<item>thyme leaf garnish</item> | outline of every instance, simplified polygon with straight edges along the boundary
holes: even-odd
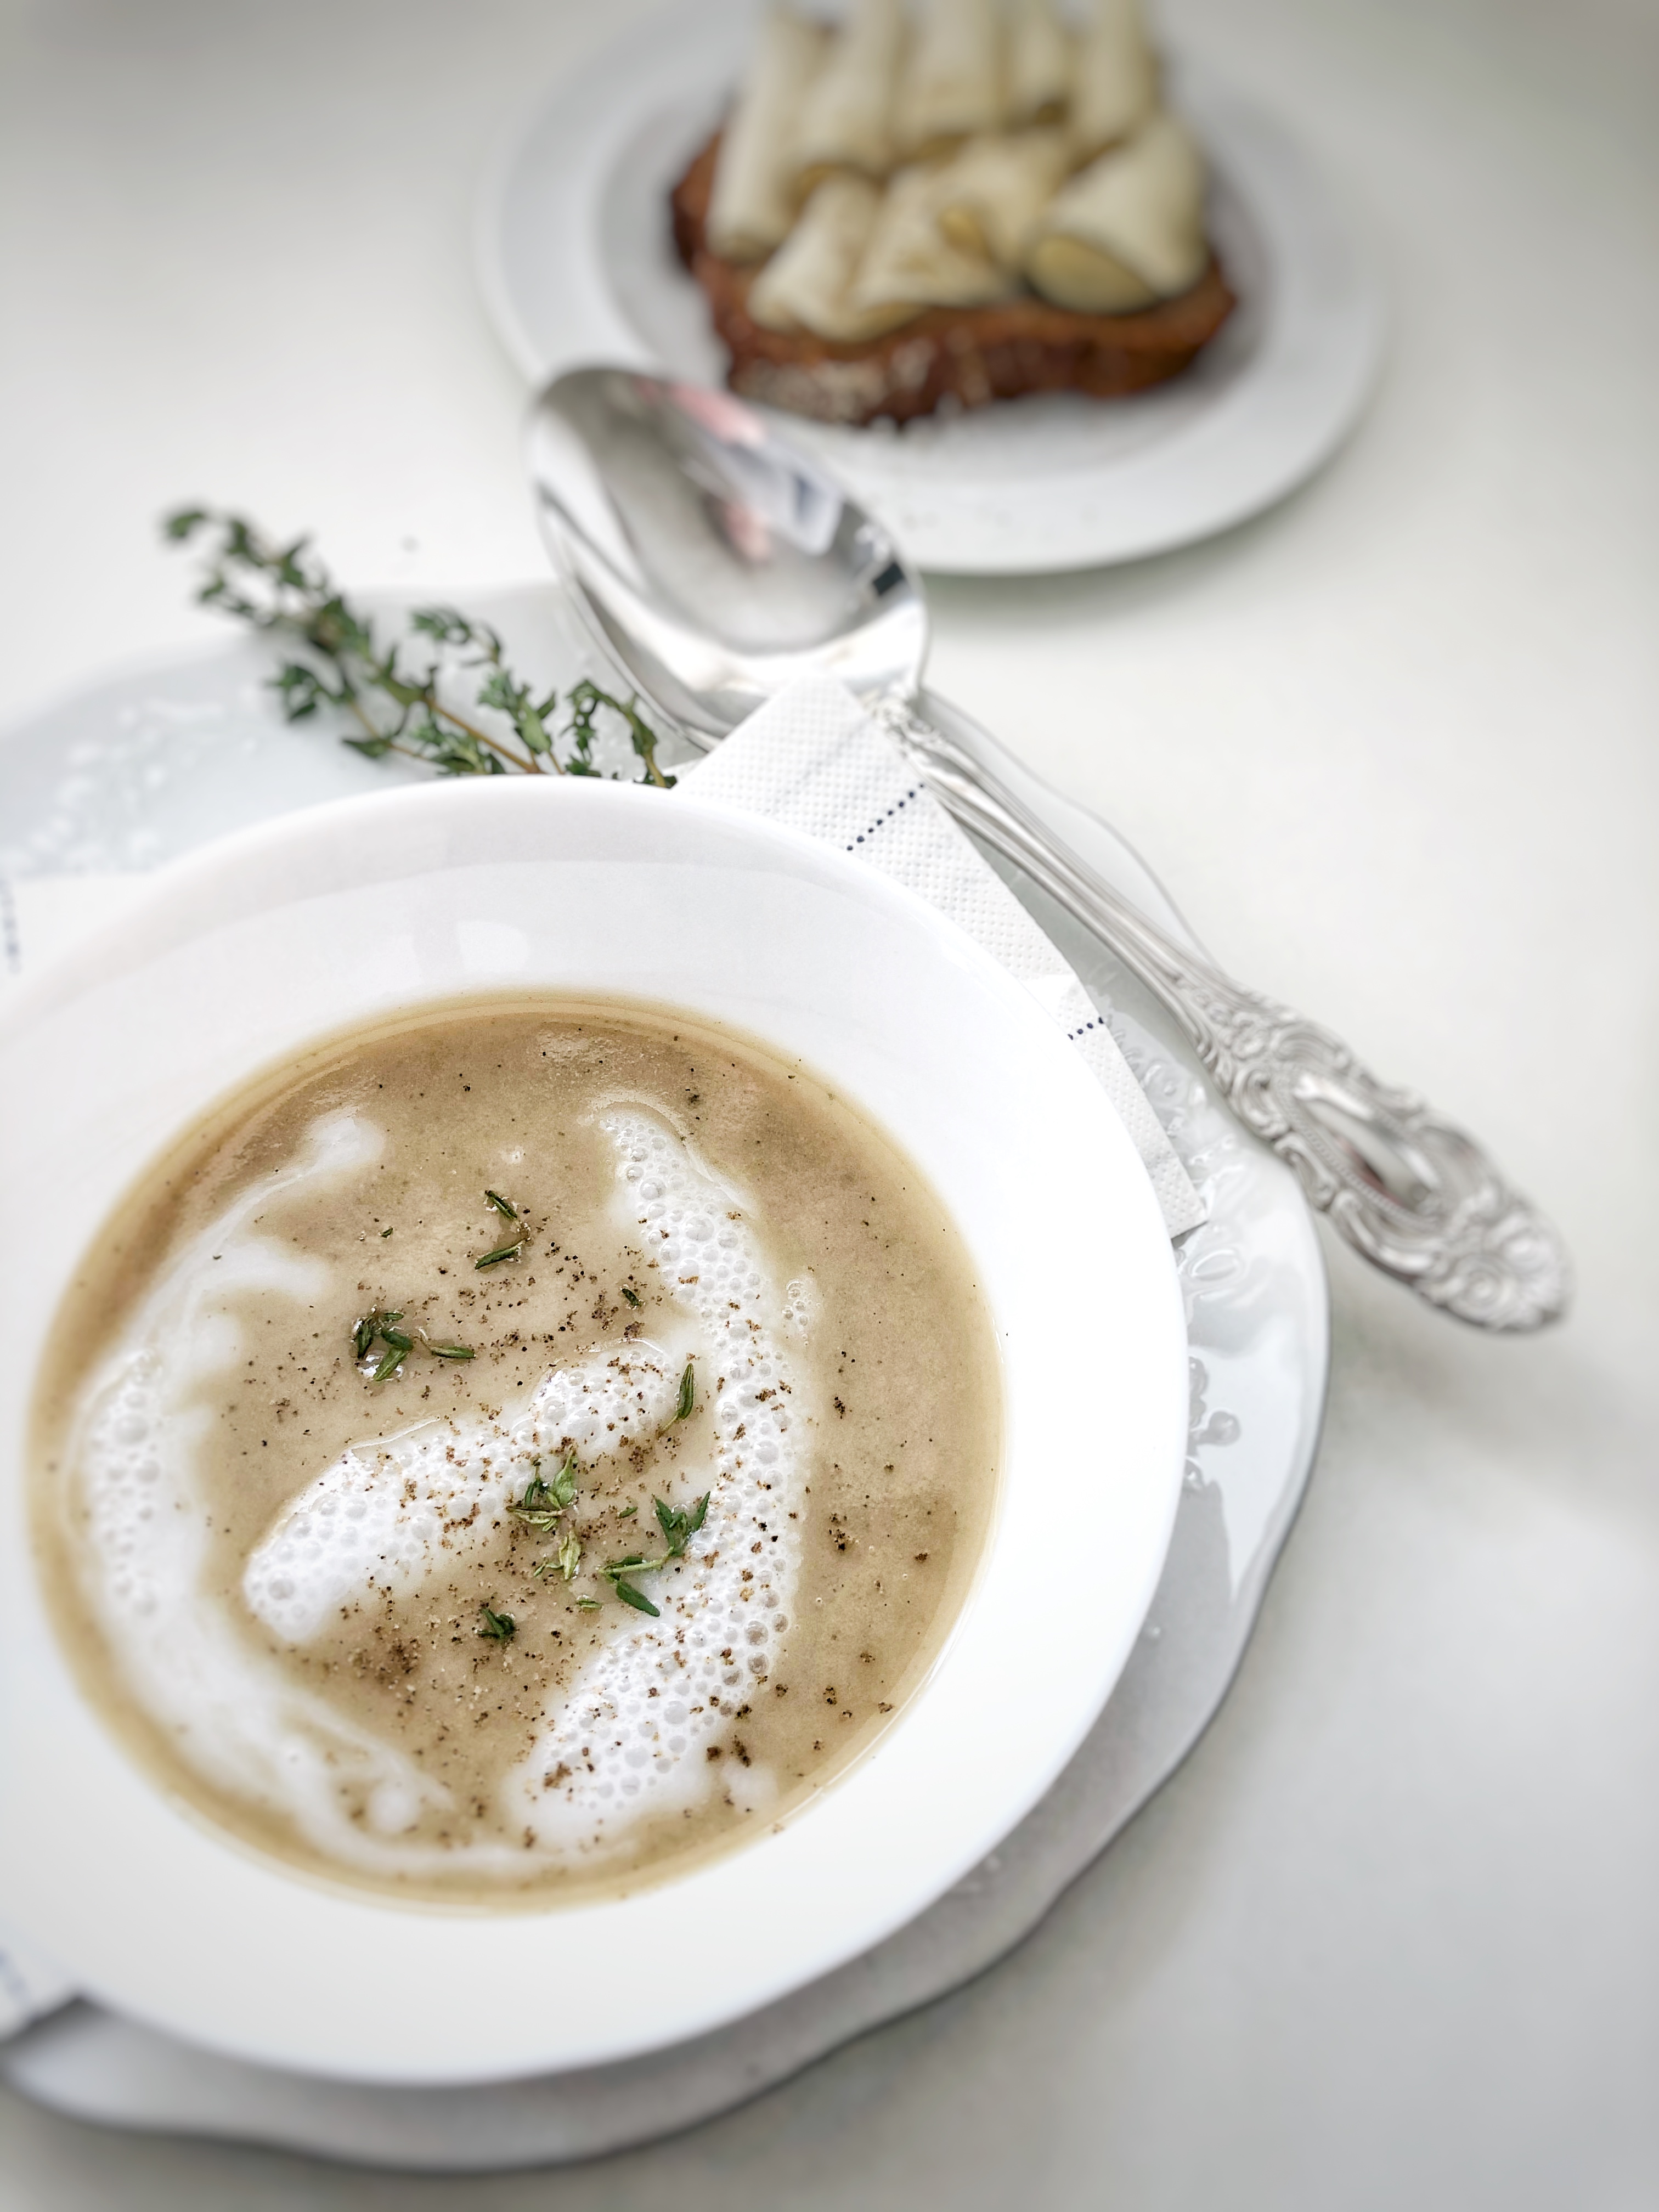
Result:
[[[521,1498],[508,1506],[509,1514],[527,1527],[550,1534],[576,1498],[579,1471],[574,1454],[568,1452],[551,1481],[542,1475],[539,1456],[532,1462],[533,1472]],[[531,1571],[535,1578],[541,1579],[557,1571],[567,1583],[573,1580],[580,1566],[583,1547],[574,1532],[567,1530],[556,1551],[535,1564]]]
[[[360,1317],[354,1325],[351,1340],[356,1358],[360,1364],[369,1358],[377,1341],[386,1348],[368,1376],[376,1384],[392,1378],[407,1356],[416,1348],[416,1338],[397,1327],[404,1316],[401,1310],[377,1310]],[[428,1343],[423,1347],[437,1358],[466,1362],[475,1356],[474,1349],[459,1345],[438,1345]]]
[[[393,1326],[403,1318],[401,1311],[376,1310],[360,1317],[354,1325],[352,1338],[356,1357],[360,1360],[366,1358],[374,1343],[385,1326]]]
[[[494,1249],[475,1261],[475,1269],[482,1270],[519,1257],[528,1238],[522,1233],[519,1237]]]
[[[502,1644],[516,1633],[516,1625],[513,1616],[495,1610],[490,1601],[481,1601],[480,1609],[483,1617],[482,1624],[477,1632],[479,1636]]]
[[[660,1618],[659,1608],[641,1591],[627,1582],[617,1579],[612,1577],[612,1586],[617,1597],[625,1604],[653,1618]]]
[[[695,1372],[692,1362],[688,1359],[681,1377],[676,1409],[671,1425],[689,1418],[694,1410],[695,1400]]]
[[[567,1583],[573,1580],[580,1567],[583,1546],[573,1532],[567,1534],[557,1552],[544,1558],[532,1568],[532,1576],[540,1579],[557,1571]]]
[[[493,1189],[486,1189],[483,1194],[489,1204],[499,1213],[507,1219],[515,1220],[519,1218],[518,1211],[514,1206]]]
[[[408,618],[410,637],[386,643],[313,555],[305,536],[280,545],[241,516],[206,507],[185,507],[165,518],[162,535],[175,544],[210,537],[198,599],[283,641],[301,656],[283,663],[270,681],[289,722],[300,722],[329,708],[356,726],[343,741],[371,759],[394,754],[426,763],[444,775],[545,774],[599,776],[593,752],[602,712],[619,721],[641,768],[638,781],[665,790],[677,781],[657,763],[658,735],[640,714],[637,696],[623,701],[585,678],[571,687],[562,703],[556,689],[539,697],[507,665],[502,640],[491,627],[442,605],[414,610]],[[472,711],[463,711],[447,696],[464,671],[476,676]]]
[[[509,1514],[526,1526],[545,1532],[551,1530],[573,1503],[578,1487],[578,1466],[573,1452],[568,1455],[550,1482],[542,1476],[540,1458],[532,1461],[533,1472],[521,1498],[508,1506]]]
[[[629,1306],[636,1310],[641,1309],[643,1301],[629,1285],[623,1285],[621,1290],[621,1295]]]
[[[674,1508],[659,1497],[653,1498],[655,1514],[665,1544],[664,1553],[653,1559],[638,1553],[606,1563],[602,1571],[617,1596],[623,1602],[653,1617],[659,1617],[659,1610],[633,1583],[637,1575],[656,1571],[685,1555],[690,1539],[704,1526],[711,1493],[706,1492],[689,1508]]]
[[[691,1536],[700,1531],[705,1522],[711,1493],[706,1492],[689,1509],[674,1509],[660,1498],[653,1498],[655,1514],[666,1547],[665,1560],[683,1556]]]

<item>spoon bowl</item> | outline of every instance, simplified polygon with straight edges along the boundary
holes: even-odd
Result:
[[[928,617],[922,588],[885,530],[803,453],[772,434],[754,411],[723,392],[600,367],[562,375],[541,395],[531,418],[528,455],[543,536],[611,649],[646,692],[697,738],[720,738],[793,677],[812,670],[835,674],[862,698],[916,692],[928,644]]]

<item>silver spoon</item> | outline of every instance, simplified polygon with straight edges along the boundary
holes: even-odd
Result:
[[[1296,1170],[1309,1199],[1363,1255],[1440,1309],[1486,1329],[1529,1330],[1560,1315],[1570,1296],[1567,1257],[1553,1227],[1510,1185],[1482,1147],[1412,1094],[1379,1084],[1332,1032],[1235,982],[1199,953],[1174,941],[1060,842],[963,746],[928,723],[919,708],[929,626],[924,589],[890,537],[818,465],[742,403],[717,392],[601,367],[559,376],[535,403],[528,433],[530,465],[544,538],[600,636],[646,696],[706,750],[791,678],[812,671],[837,675],[878,714],[953,817],[1021,869],[1103,943],[1179,1019],[1236,1116]]]

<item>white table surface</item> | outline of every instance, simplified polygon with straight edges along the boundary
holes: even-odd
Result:
[[[1142,846],[1204,934],[1240,973],[1334,1022],[1381,1066],[1476,1126],[1565,1226],[1583,1274],[1576,1319],[1545,1340],[1488,1342],[1426,1314],[1335,1249],[1336,1368],[1322,1463],[1236,1692],[1191,1763],[1018,1955],[975,1986],[686,2138],[578,2171],[458,2183],[364,2175],[264,2153],[98,2133],[0,2099],[1,2209],[789,2207],[1468,2208],[1632,2212],[1659,2203],[1659,1399],[1654,1352],[1656,969],[1659,964],[1655,380],[1659,9],[1627,0],[1169,0],[1170,26],[1298,122],[1368,228],[1391,276],[1395,333],[1376,405],[1337,464],[1282,510],[1209,546],[1114,573],[939,587],[934,681]],[[127,659],[208,634],[152,518],[185,496],[237,502],[279,528],[309,526],[353,581],[467,590],[540,570],[516,454],[520,392],[483,322],[468,271],[471,191],[495,131],[633,8],[557,0],[0,0],[1,344],[0,711],[9,717]]]

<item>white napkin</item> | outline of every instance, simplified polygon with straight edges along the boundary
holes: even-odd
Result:
[[[851,854],[916,893],[947,915],[1022,984],[1073,1040],[1127,1131],[1151,1180],[1172,1237],[1201,1222],[1206,1210],[1097,1008],[1060,954],[919,780],[895,743],[838,680],[816,676],[799,678],[748,720],[683,780],[696,793],[780,822]]]

